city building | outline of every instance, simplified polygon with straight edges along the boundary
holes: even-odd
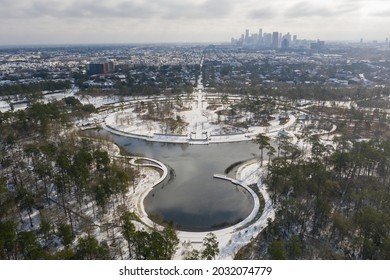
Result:
[[[261,44],[262,43],[263,33],[262,29],[259,29],[258,38],[258,43]]]
[[[101,62],[93,62],[87,65],[87,73],[89,76],[94,75],[102,74],[106,74],[114,72],[114,63],[111,61],[103,61]]]
[[[289,33],[285,34],[287,35],[282,36],[281,44],[281,48],[284,49],[288,49],[290,47],[291,39],[291,34]]]
[[[246,29],[245,36],[245,43],[249,43],[249,29]]]
[[[279,47],[279,32],[273,32],[272,37],[272,48],[274,49],[278,49]]]
[[[290,45],[290,43],[288,39],[284,38],[281,43],[281,48],[284,49],[288,49]]]
[[[311,43],[310,45],[310,49],[313,50],[320,50],[324,48],[325,46],[325,42],[323,41],[317,40],[317,42],[315,43]]]
[[[272,43],[272,34],[270,33],[264,33],[263,38],[263,42],[264,46],[269,47],[271,47]]]
[[[246,48],[267,49],[269,48],[274,49],[310,49],[311,43],[315,43],[314,48],[323,47],[317,41],[304,39],[298,39],[298,35],[293,35],[288,32],[287,34],[283,34],[280,32],[269,32],[271,33],[263,32],[263,28],[259,28],[257,32],[251,34],[249,29],[245,29],[245,33],[244,31],[240,38],[231,38],[231,44],[237,46]]]

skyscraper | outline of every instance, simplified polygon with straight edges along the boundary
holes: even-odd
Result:
[[[271,47],[272,45],[272,34],[270,33],[264,33],[263,36],[263,44],[267,47]]]
[[[250,42],[251,41],[250,43],[254,45],[256,45],[258,42],[258,35],[259,34],[255,33],[253,34],[252,34],[251,38]]]
[[[245,36],[245,43],[248,43],[249,41],[249,29],[246,29]]]
[[[243,44],[245,39],[244,34],[242,34],[239,41],[240,43],[241,46]]]
[[[284,34],[284,38],[288,40],[289,42],[290,43],[292,39],[292,37],[290,33],[288,32],[285,36]]]
[[[263,37],[263,34],[262,29],[259,29],[258,39],[258,43],[261,44],[263,40],[262,41]]]
[[[277,49],[278,49],[279,45],[279,32],[273,32],[272,39],[272,48]]]

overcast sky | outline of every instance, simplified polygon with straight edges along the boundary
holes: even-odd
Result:
[[[384,41],[386,37],[390,37],[390,0],[384,0],[0,0],[0,45],[19,44],[63,44],[86,43],[135,43],[158,42],[218,42],[229,41],[231,37],[238,37],[247,29],[254,33],[260,28],[265,32],[277,31],[285,33],[297,34],[299,38],[330,40],[351,40],[358,41],[359,39]]]

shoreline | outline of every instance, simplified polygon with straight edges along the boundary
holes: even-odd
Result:
[[[263,133],[269,135],[276,133],[282,130],[287,129],[291,126],[296,122],[296,117],[290,114],[290,119],[286,124],[282,125],[278,125],[270,128],[260,127],[252,127],[253,131],[247,133],[239,134],[211,135],[209,139],[189,139],[189,137],[185,135],[156,134],[137,134],[124,131],[119,129],[112,126],[112,124],[108,124],[104,121],[103,129],[107,131],[116,135],[133,138],[140,139],[150,142],[170,143],[175,144],[203,145],[226,143],[248,142],[253,140],[259,133]]]
[[[260,233],[262,229],[266,227],[268,218],[274,219],[274,212],[268,195],[262,185],[258,165],[259,163],[252,159],[242,164],[236,174],[236,179],[225,176],[227,180],[238,183],[245,190],[249,192],[254,200],[254,205],[250,214],[243,220],[233,225],[217,230],[199,231],[199,232],[176,230],[177,235],[180,241],[178,248],[173,259],[184,259],[189,247],[193,249],[201,249],[204,237],[211,232],[216,235],[220,249],[220,253],[217,258],[222,260],[233,259],[235,254],[239,249],[250,241],[250,239]],[[158,224],[149,218],[144,206],[144,200],[151,190],[165,180],[168,174],[168,169],[165,164],[157,160],[151,158],[135,156],[124,156],[119,154],[120,150],[118,144],[112,143],[115,147],[111,155],[118,158],[124,158],[129,161],[130,165],[146,168],[161,169],[163,173],[159,178],[141,189],[136,189],[134,195],[129,202],[129,205],[145,225],[151,228],[159,227],[163,229],[163,225]],[[252,183],[256,183],[265,202],[264,209],[260,217],[256,219],[259,214],[260,206],[260,201],[259,196],[247,186]],[[145,160],[149,163],[136,163],[140,160]],[[133,195],[129,189],[129,197]],[[251,176],[246,175],[251,173]]]

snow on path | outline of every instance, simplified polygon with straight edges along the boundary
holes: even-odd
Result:
[[[205,110],[201,109],[203,97],[203,94],[198,94],[198,100],[192,104],[200,107],[183,113],[183,118],[189,123],[188,128],[188,135],[155,134],[159,132],[156,123],[148,125],[135,121],[131,124],[125,125],[117,124],[116,119],[117,113],[110,114],[105,120],[105,128],[111,132],[124,136],[143,139],[149,141],[171,143],[189,143],[194,144],[193,140],[205,140],[197,142],[197,144],[209,144],[235,142],[250,141],[259,133],[264,133],[270,135],[284,129],[291,127],[296,121],[296,117],[291,114],[289,120],[286,124],[282,125],[279,124],[278,115],[275,115],[276,120],[270,122],[272,126],[268,127],[253,126],[249,128],[247,133],[237,134],[214,135],[210,137],[211,133],[215,126],[210,124],[204,114]],[[135,114],[129,111],[124,111],[127,113],[134,116]],[[207,136],[209,141],[206,141]]]
[[[244,181],[247,185],[257,183],[260,192],[264,199],[265,203],[263,212],[260,218],[252,223],[251,225],[245,228],[235,232],[231,237],[231,242],[221,248],[221,251],[218,257],[218,259],[224,260],[228,259],[232,259],[239,249],[248,243],[260,233],[263,229],[267,227],[269,219],[274,220],[275,216],[275,213],[272,202],[268,193],[262,182],[261,177],[265,170],[261,167],[259,162],[255,162],[253,163],[249,163],[240,168],[237,173],[237,179]]]

